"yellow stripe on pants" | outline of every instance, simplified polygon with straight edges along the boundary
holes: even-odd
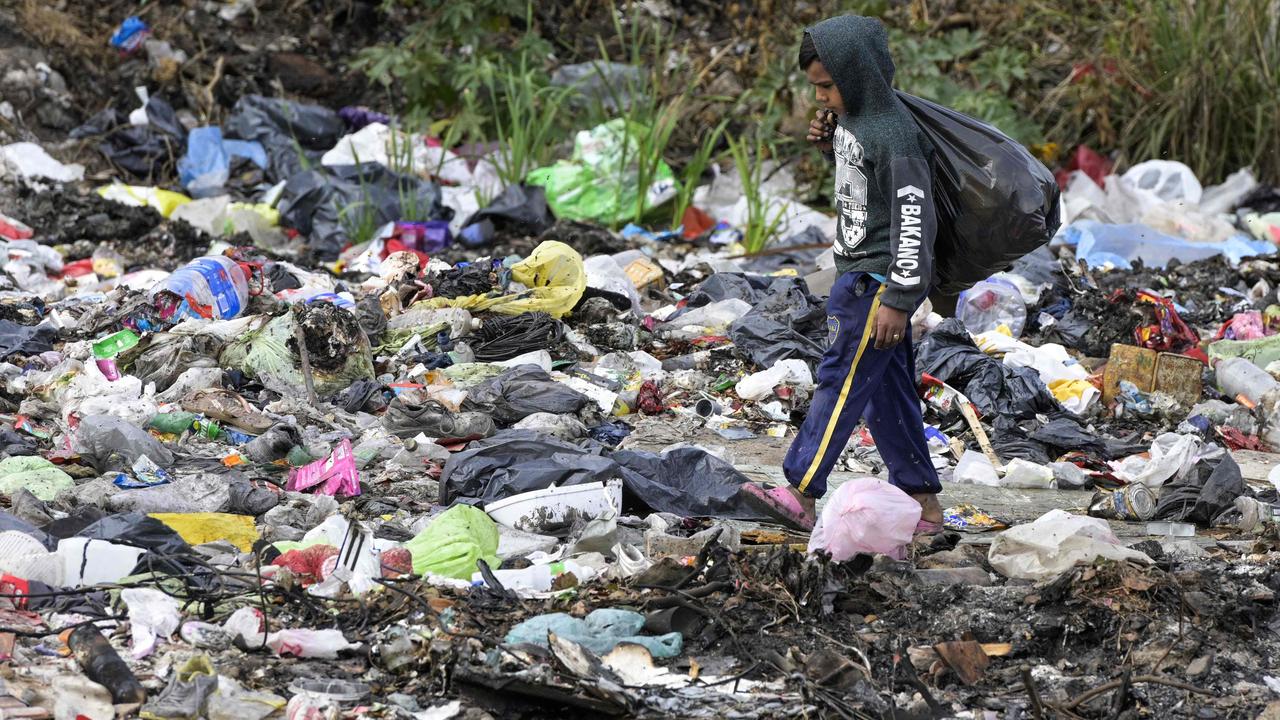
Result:
[[[837,401],[834,407],[817,451],[808,469],[798,487],[799,492],[804,492],[817,471],[826,452],[846,401],[860,360],[874,331],[875,316],[880,304],[880,298],[884,290],[883,283],[874,297],[866,320],[864,324],[864,330],[859,345],[844,381]]]

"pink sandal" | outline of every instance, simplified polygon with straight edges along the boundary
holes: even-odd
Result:
[[[921,519],[918,523],[914,531],[914,535],[935,535],[944,531],[945,527],[943,523]]]
[[[793,528],[807,532],[812,531],[817,520],[814,512],[806,509],[790,486],[781,486],[767,489],[757,483],[744,483],[741,487],[749,503],[762,512]]]

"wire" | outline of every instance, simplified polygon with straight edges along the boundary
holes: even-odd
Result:
[[[564,324],[544,312],[532,312],[514,316],[496,316],[486,321],[475,333],[458,338],[457,342],[466,342],[474,352],[476,361],[487,362],[507,360],[532,351],[551,348],[561,343],[565,335]]]

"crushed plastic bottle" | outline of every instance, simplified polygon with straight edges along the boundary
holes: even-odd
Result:
[[[231,319],[241,314],[249,300],[248,274],[241,265],[224,256],[203,256],[192,261],[152,287],[150,294],[156,301],[164,319],[176,321],[184,318]]]
[[[1007,326],[1012,336],[1016,338],[1021,335],[1026,319],[1026,307],[1021,294],[1015,286],[1005,281],[993,278],[978,283],[961,294],[957,303],[956,316],[965,326],[970,333],[978,334],[997,329],[1001,325]]]

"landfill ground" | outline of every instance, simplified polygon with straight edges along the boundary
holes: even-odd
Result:
[[[746,498],[746,484],[785,485],[782,463],[808,411],[829,330],[825,302],[834,280],[832,208],[804,204],[795,162],[755,189],[720,152],[675,224],[664,179],[639,188],[631,125],[604,123],[557,143],[551,164],[506,183],[502,141],[451,144],[449,131],[409,132],[406,87],[376,84],[352,64],[355,50],[392,41],[435,5],[336,0],[187,0],[169,3],[0,1],[0,506],[0,719],[418,720],[603,717],[1059,720],[1280,719],[1280,257],[1280,177],[1198,177],[1182,162],[1120,163],[1082,146],[1050,168],[1004,137],[1050,187],[1062,223],[1037,247],[967,290],[954,312],[928,301],[911,317],[924,430],[942,484],[943,531],[916,534],[917,504],[892,485],[873,437],[862,426],[846,439],[812,534],[787,527]],[[696,54],[732,36],[738,4],[642,3],[621,18],[667,17]],[[551,35],[610,33],[614,16],[583,2],[554,2],[529,13]],[[547,73],[595,56],[594,42],[562,41]],[[780,217],[763,252],[746,251],[760,220],[756,200]],[[650,195],[662,203],[639,228],[626,213]],[[570,87],[565,101],[608,101],[600,87]],[[716,83],[740,93],[741,60]]]

